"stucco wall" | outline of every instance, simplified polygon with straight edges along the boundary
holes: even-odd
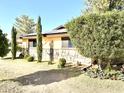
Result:
[[[28,39],[22,39],[22,47],[24,48],[28,48]]]
[[[49,50],[50,46],[50,44],[53,40],[53,48],[56,49],[61,49],[62,44],[61,41],[61,37],[47,37],[43,38],[43,48],[48,48]]]
[[[63,35],[54,35],[56,36],[52,35],[54,36],[43,37],[43,48],[48,48],[49,50],[50,46],[50,44],[53,40],[53,48],[56,49],[61,49],[62,45],[61,38]],[[28,40],[31,39],[37,39],[35,38],[29,37],[31,38],[27,37],[29,38],[23,38],[22,40],[22,44],[23,48],[28,48]]]

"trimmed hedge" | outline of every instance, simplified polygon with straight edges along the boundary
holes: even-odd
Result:
[[[31,55],[26,54],[24,55],[24,59],[26,59]]]
[[[58,67],[60,68],[64,68],[66,63],[66,59],[64,58],[60,58],[59,61]]]
[[[34,57],[32,56],[28,56],[27,59],[28,62],[33,62],[34,61]]]
[[[124,58],[124,11],[119,12],[115,11],[111,12],[108,12],[100,14],[87,14],[79,17],[75,19],[74,19],[66,24],[66,27],[67,29],[73,44],[83,56],[91,58],[106,59],[117,59]]]

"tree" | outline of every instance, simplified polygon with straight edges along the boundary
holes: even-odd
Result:
[[[105,62],[110,62],[111,60],[120,59],[124,58],[124,27],[124,11],[118,12],[117,10],[116,12],[112,11],[114,12],[109,12],[98,14],[93,13],[84,15],[77,18],[73,20],[66,24],[66,28],[68,29],[68,32],[72,41],[72,42],[74,45],[83,56],[91,58],[95,58],[99,59],[99,62],[103,61],[103,59],[108,60]]]
[[[34,29],[35,25],[34,20],[29,17],[30,16],[23,15],[21,16],[16,18],[16,21],[14,25],[17,30],[19,36],[21,34],[26,34],[33,33],[35,31],[35,27]]]
[[[9,51],[8,47],[9,49],[9,46],[8,39],[6,38],[7,34],[3,34],[1,28],[0,31],[0,57],[2,57],[6,56]]]
[[[120,10],[124,9],[124,0],[87,0],[88,10],[88,11],[93,12],[103,12],[115,10]]]
[[[42,30],[41,19],[39,15],[37,25],[36,25],[37,39],[37,56],[38,62],[41,62],[42,60]]]
[[[17,49],[16,42],[16,35],[17,33],[15,28],[13,27],[12,26],[11,37],[12,41],[11,42],[11,47],[12,57],[13,61],[16,57],[16,47]]]

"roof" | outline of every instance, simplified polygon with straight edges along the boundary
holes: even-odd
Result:
[[[66,33],[67,33],[67,31],[64,26],[62,26],[62,25],[58,27],[53,29],[54,30],[47,32],[41,34],[46,35],[61,34]],[[35,36],[36,36],[36,33],[31,33],[29,34],[21,35],[20,38],[24,37]]]
[[[36,33],[29,33],[31,34],[26,34],[20,35],[20,38],[33,36],[36,36]]]
[[[51,31],[44,33],[42,34],[44,35],[57,34],[67,33],[67,31],[64,26],[60,26],[56,28]]]

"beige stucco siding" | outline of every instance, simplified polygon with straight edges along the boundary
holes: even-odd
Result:
[[[43,45],[45,49],[46,48],[50,48],[50,43],[53,42],[53,48],[56,49],[60,49],[61,47],[61,37],[48,37],[44,38],[44,43],[47,43]]]
[[[22,47],[24,48],[28,48],[28,39],[22,39]]]
[[[45,48],[50,48],[50,45],[49,45],[53,40],[53,48],[56,49],[61,49],[62,47],[62,42],[61,38],[64,37],[68,37],[68,35],[66,34],[62,34],[58,35],[49,35],[45,37],[43,37],[43,43],[44,41],[43,46]]]
[[[49,49],[50,48],[50,44],[53,40],[53,48],[56,49],[61,49],[62,48],[62,44],[61,37],[64,37],[68,35],[64,34],[62,35],[50,35],[43,37],[43,48]],[[36,39],[36,37],[32,36],[34,37],[24,37],[22,40],[22,44],[23,48],[28,48],[28,43],[29,39]]]

